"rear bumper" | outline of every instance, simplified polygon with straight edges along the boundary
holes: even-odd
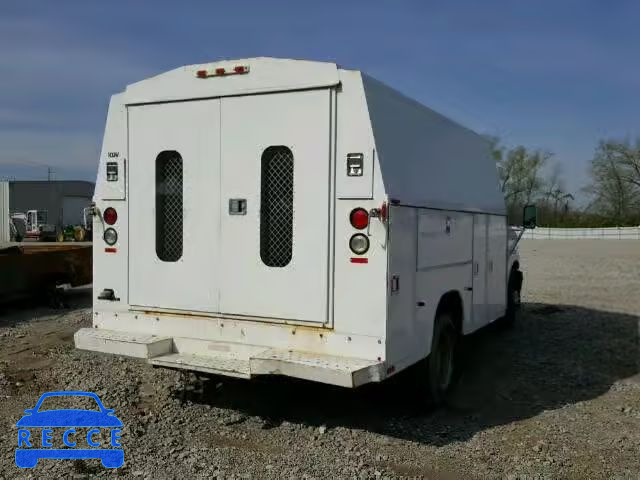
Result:
[[[351,388],[372,382],[378,382],[384,379],[386,375],[385,363],[380,361],[302,352],[286,349],[279,349],[241,345],[230,342],[216,342],[216,348],[213,352],[206,341],[189,340],[190,346],[201,342],[202,348],[192,348],[189,352],[179,351],[176,345],[181,345],[185,339],[93,328],[84,328],[75,333],[74,339],[76,348],[80,349],[142,358],[154,365],[249,379],[259,375],[282,375]]]

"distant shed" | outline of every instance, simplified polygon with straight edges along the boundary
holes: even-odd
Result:
[[[9,200],[10,212],[25,212],[29,210],[44,210],[48,212],[48,222],[61,226],[73,224],[82,224],[82,210],[91,203],[94,190],[94,183],[87,181],[73,181],[61,180],[59,181],[15,181],[9,182]]]

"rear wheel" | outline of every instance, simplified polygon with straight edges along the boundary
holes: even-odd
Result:
[[[416,371],[416,379],[418,390],[423,401],[432,406],[436,407],[442,405],[446,400],[454,385],[456,376],[456,364],[459,336],[449,312],[438,313],[435,321],[434,330],[430,355],[420,364]]]
[[[502,325],[506,327],[511,327],[519,319],[521,308],[521,289],[523,276],[521,271],[517,270],[512,270],[508,283],[507,294],[507,306],[504,318],[502,320]]]

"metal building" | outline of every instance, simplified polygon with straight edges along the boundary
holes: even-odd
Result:
[[[57,181],[9,181],[9,207],[10,213],[19,212],[25,212],[29,210],[40,210],[47,211],[48,222],[57,226],[74,225],[82,224],[83,218],[83,208],[87,207],[91,202],[94,190],[94,183],[87,181],[74,181],[61,180]]]

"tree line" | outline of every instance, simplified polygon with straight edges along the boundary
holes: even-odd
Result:
[[[589,167],[590,183],[579,192],[588,200],[582,205],[577,204],[575,194],[567,189],[561,167],[551,151],[531,150],[523,146],[505,148],[496,137],[489,137],[500,180],[500,187],[505,197],[510,225],[520,225],[523,206],[531,203],[538,205],[538,225],[546,227],[591,227],[640,226],[640,137],[634,144],[627,140],[603,140],[597,146]]]

